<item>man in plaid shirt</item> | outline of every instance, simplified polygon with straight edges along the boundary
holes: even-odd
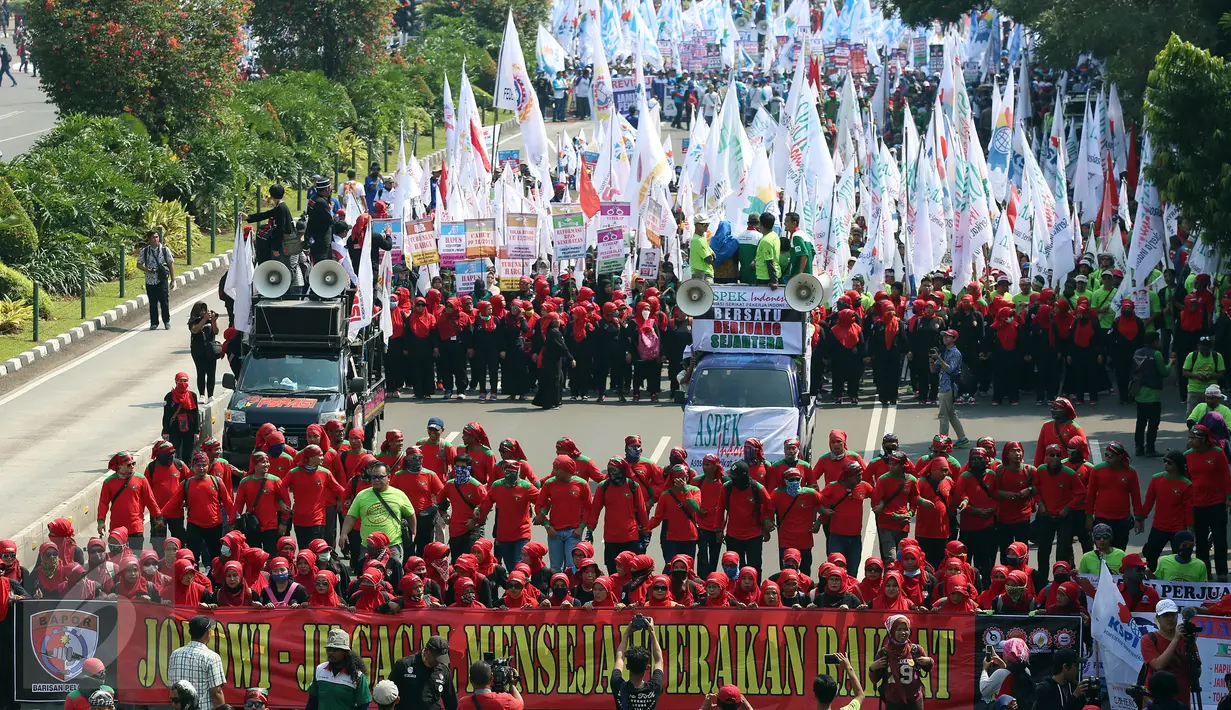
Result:
[[[180,680],[188,680],[197,691],[201,710],[211,710],[224,704],[223,687],[225,679],[221,657],[205,645],[210,640],[214,623],[208,616],[198,615],[191,619],[189,625],[190,642],[170,653],[168,672],[168,686]]]

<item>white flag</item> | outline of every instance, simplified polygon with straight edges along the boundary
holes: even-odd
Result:
[[[527,68],[511,9],[507,19],[501,51],[501,63],[497,73],[495,108],[514,111],[521,129],[523,142],[526,150],[525,162],[536,166],[545,160],[549,149],[541,108]]]
[[[371,323],[373,315],[373,301],[374,293],[373,274],[371,250],[369,241],[372,237],[370,223],[361,249],[361,254],[358,277],[359,281],[357,290],[353,298],[349,320],[348,334],[351,339],[355,338],[361,330]]]
[[[254,266],[251,246],[243,234],[242,224],[237,224],[234,240],[231,261],[224,287],[224,292],[234,299],[234,327],[239,331],[250,334],[252,330],[252,298]]]

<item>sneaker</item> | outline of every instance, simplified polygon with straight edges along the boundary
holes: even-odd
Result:
[[[640,400],[640,394],[638,393],[634,393],[633,396],[633,401],[635,402],[639,402]]]
[[[156,324],[149,326],[148,330],[153,331],[158,329],[158,325]]]
[[[580,398],[583,401],[588,401],[590,397],[586,394],[582,394]]]
[[[390,391],[388,395],[391,398],[396,399],[400,399],[401,395],[399,391],[395,389]]]
[[[569,398],[574,402],[579,400],[579,398],[577,395],[573,395]]]
[[[955,448],[970,448],[971,444],[970,439],[963,437],[953,444]]]
[[[1014,406],[1018,406],[1020,402],[1016,401],[1011,401],[1011,405]]]
[[[464,400],[466,399],[466,395],[464,393],[460,392],[456,395],[456,400]]]
[[[842,403],[842,398],[840,397],[835,397],[834,400],[834,404],[837,405],[841,405]]]
[[[972,405],[976,404],[976,400],[975,396],[972,395],[967,397],[967,404]]]
[[[602,403],[605,399],[605,394],[600,394],[596,396],[596,401]]]
[[[626,403],[627,399],[625,395],[620,393],[619,397],[619,401],[622,403]]]
[[[1001,402],[999,401],[992,401],[992,406],[1000,406]]]
[[[851,404],[857,406],[859,405],[859,401],[857,397],[855,398],[851,398]]]
[[[655,394],[651,394],[650,397],[651,402],[657,403],[659,400],[659,395]]]
[[[452,399],[453,397],[453,391],[451,390],[446,390],[443,395],[445,399]]]
[[[1148,448],[1143,456],[1151,458],[1157,458],[1162,456],[1157,450],[1153,448]]]

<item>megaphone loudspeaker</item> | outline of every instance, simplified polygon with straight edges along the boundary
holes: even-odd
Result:
[[[680,286],[677,292],[677,304],[681,311],[691,317],[698,317],[703,315],[711,309],[714,299],[713,289],[709,283],[701,279],[694,278],[686,281]]]
[[[764,35],[768,34],[769,28],[769,23],[763,19],[758,21],[756,27],[757,31],[760,35]]]
[[[309,275],[309,285],[312,292],[320,298],[331,298],[341,295],[346,289],[348,282],[348,275],[344,267],[337,261],[328,260],[319,262],[313,267]]]
[[[257,292],[260,297],[274,299],[279,298],[288,292],[292,284],[292,276],[289,268],[279,261],[269,260],[261,264],[256,270],[253,277],[254,284]]]
[[[809,312],[825,301],[827,296],[827,289],[821,279],[811,274],[799,274],[789,280],[786,286],[786,299],[789,306],[796,311]]]

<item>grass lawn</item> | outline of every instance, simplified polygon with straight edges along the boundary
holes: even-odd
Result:
[[[27,323],[23,329],[16,333],[0,336],[0,363],[45,341],[77,327],[83,321],[91,319],[124,302],[144,293],[144,281],[142,275],[126,280],[124,298],[119,297],[119,281],[98,284],[91,288],[86,300],[86,318],[81,318],[81,300],[77,297],[62,299],[52,297],[50,304],[51,320],[42,320],[40,324],[39,341],[33,341],[33,323]],[[183,255],[175,259],[175,272],[179,274],[203,263],[218,253],[226,252],[232,245],[232,237],[230,232],[218,235],[216,252],[211,253],[208,236],[194,240],[193,266],[189,267]]]

